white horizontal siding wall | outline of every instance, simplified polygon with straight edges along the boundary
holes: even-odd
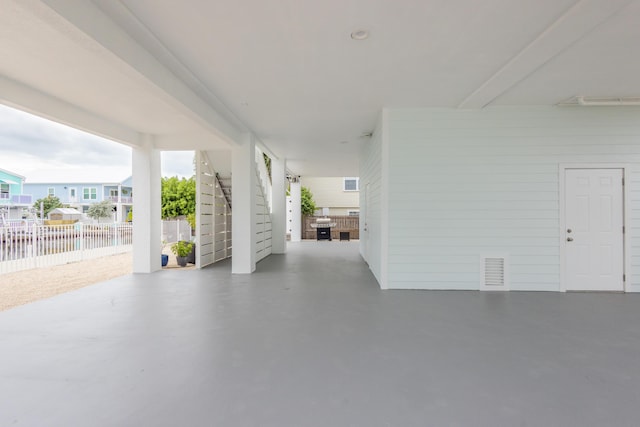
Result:
[[[214,197],[213,215],[214,221],[213,244],[213,251],[214,263],[232,256],[232,212],[219,180],[216,177],[214,183],[215,188]]]
[[[559,163],[623,163],[628,165],[629,229],[625,238],[632,240],[627,290],[640,290],[640,108],[562,108],[556,107],[506,108],[475,110],[428,109],[394,110],[389,111],[389,214],[388,279],[390,288],[429,289],[478,289],[480,284],[480,255],[500,253],[509,255],[510,290],[558,291],[560,279],[560,250]]]
[[[260,261],[272,253],[272,226],[270,210],[268,201],[265,195],[264,186],[256,168],[257,179],[255,189],[255,199],[256,206],[255,210],[256,214],[255,221],[255,238],[256,262]]]
[[[196,192],[197,196],[196,211],[196,231],[197,235],[196,242],[196,264],[199,269],[215,262],[213,251],[214,217],[215,195],[215,177],[209,166],[205,153],[197,152],[196,185]]]
[[[382,246],[383,229],[382,225],[383,209],[382,201],[383,165],[383,135],[382,120],[380,120],[372,137],[365,145],[361,154],[360,163],[360,252],[382,288],[387,286],[382,275],[383,271]]]
[[[196,213],[197,248],[196,252],[197,256],[196,265],[201,268],[232,256],[231,219],[231,210],[214,171],[211,166],[211,162],[207,154],[203,152],[198,152],[196,174],[197,178],[196,185],[197,194]]]

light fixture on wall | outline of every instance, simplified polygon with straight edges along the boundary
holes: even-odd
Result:
[[[640,106],[640,97],[602,97],[580,96],[575,96],[556,104],[559,106]]]

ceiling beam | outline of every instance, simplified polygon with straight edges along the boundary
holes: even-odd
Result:
[[[459,104],[457,108],[472,109],[483,108],[543,66],[548,62],[587,35],[597,27],[629,4],[633,0],[580,0],[565,12],[523,49]]]
[[[119,61],[134,71],[166,95],[166,101],[175,107],[184,115],[191,118],[226,142],[236,144],[241,140],[242,129],[231,123],[166,66],[119,26],[108,16],[92,2],[84,0],[41,0],[68,22],[103,47]]]
[[[136,146],[139,141],[139,134],[135,130],[106,119],[72,104],[4,76],[0,76],[0,103],[57,122],[73,127],[98,136],[106,138],[131,146]]]

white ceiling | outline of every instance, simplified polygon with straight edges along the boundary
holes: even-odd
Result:
[[[287,158],[290,169],[302,175],[357,176],[357,151],[367,140],[360,135],[372,130],[383,107],[430,107],[481,108],[491,105],[553,105],[572,96],[639,96],[640,1],[620,0],[402,0],[373,2],[369,0],[182,0],[94,0],[0,0],[0,72],[3,101],[121,140],[131,133],[154,133],[159,147],[175,149],[216,148],[250,129],[275,156]],[[25,93],[32,90],[74,107],[66,115]],[[368,40],[352,41],[349,33],[360,28],[370,31]],[[81,120],[78,111],[99,119],[100,126]]]

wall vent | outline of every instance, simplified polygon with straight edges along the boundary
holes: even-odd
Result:
[[[509,290],[508,285],[507,262],[507,256],[498,256],[494,255],[492,256],[481,256],[481,271],[480,290],[487,291],[495,290],[496,291],[502,291]]]

